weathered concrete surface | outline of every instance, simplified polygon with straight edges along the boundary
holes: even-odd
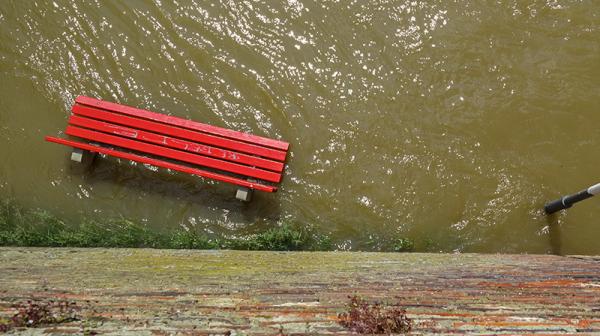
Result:
[[[9,317],[13,312],[10,305],[28,299],[76,300],[86,321],[18,332],[29,334],[97,332],[101,334],[138,334],[142,335],[183,334],[247,334],[264,335],[309,333],[314,334],[347,333],[337,322],[337,314],[343,311],[349,294],[358,294],[365,298],[392,303],[399,302],[414,321],[413,333],[519,334],[600,333],[600,258],[538,255],[416,254],[370,253],[300,253],[119,249],[82,249],[0,248],[0,316]]]

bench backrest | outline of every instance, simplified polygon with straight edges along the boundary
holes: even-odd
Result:
[[[210,168],[217,171],[222,171],[245,178],[262,180],[277,183],[281,180],[289,144],[285,142],[222,128],[180,118],[83,96],[78,96],[72,110],[73,114],[70,118],[66,134],[127,149]]]

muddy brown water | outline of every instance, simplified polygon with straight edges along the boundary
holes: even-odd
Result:
[[[384,250],[393,236],[414,239],[417,249],[434,251],[600,254],[600,199],[590,199],[557,216],[548,219],[540,210],[545,202],[600,181],[599,131],[600,117],[600,4],[595,1],[318,1],[257,2],[249,1],[30,1],[2,0],[0,10],[0,196],[13,198],[26,206],[45,208],[74,222],[86,217],[104,218],[127,217],[159,230],[183,227],[209,234],[235,236],[260,232],[285,222],[295,222],[331,235],[339,250]],[[80,173],[69,168],[66,147],[43,142],[43,135],[61,135],[75,97],[83,94],[291,142],[291,155],[279,193],[257,195],[250,205],[235,201],[233,187],[114,159],[99,159],[92,171]]]

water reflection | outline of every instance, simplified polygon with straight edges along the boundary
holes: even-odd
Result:
[[[8,159],[0,168],[1,191],[36,206],[55,208],[75,218],[88,212],[143,220],[155,228],[189,225],[208,232],[231,234],[267,228],[285,220],[311,224],[332,235],[341,249],[378,249],[369,242],[387,237],[409,237],[421,248],[460,251],[547,252],[552,230],[542,231],[548,223],[534,212],[547,198],[589,183],[598,164],[595,155],[597,112],[600,42],[595,4],[554,1],[530,3],[478,4],[466,1],[373,1],[367,2],[291,1],[279,3],[231,2],[136,2],[4,1],[0,3],[0,71],[3,87],[0,93],[1,156]],[[38,150],[42,134],[59,134],[74,98],[79,93],[292,142],[292,152],[280,194],[261,196],[248,208],[233,202],[229,186],[171,177],[168,173],[104,162],[90,175],[78,175],[64,169],[64,150],[50,146],[37,157],[22,154]],[[581,230],[569,230],[561,252],[597,251],[593,243],[577,244],[584,232],[596,232],[592,213],[579,211],[569,215]],[[41,166],[39,175],[24,174],[22,166]]]

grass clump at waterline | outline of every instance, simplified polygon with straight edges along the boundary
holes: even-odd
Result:
[[[265,232],[255,235],[243,238],[229,239],[223,242],[223,247],[230,249],[241,250],[266,250],[273,251],[316,250],[325,251],[333,249],[333,244],[328,236],[314,233],[309,230],[303,230],[295,228],[289,225],[284,225],[280,227],[270,229]]]
[[[90,220],[85,220],[78,225],[67,225],[63,220],[44,210],[26,210],[11,201],[1,200],[0,205],[0,246],[74,247],[124,247],[178,249],[221,249],[286,251],[287,250],[332,250],[333,246],[329,237],[314,232],[306,228],[300,228],[287,224],[271,229],[259,234],[233,238],[209,237],[205,235],[188,230],[180,229],[167,232],[158,232],[123,218],[111,219],[101,222]]]
[[[403,237],[402,237],[395,239],[393,242],[393,251],[396,252],[413,252],[414,250],[414,243],[411,239]]]

